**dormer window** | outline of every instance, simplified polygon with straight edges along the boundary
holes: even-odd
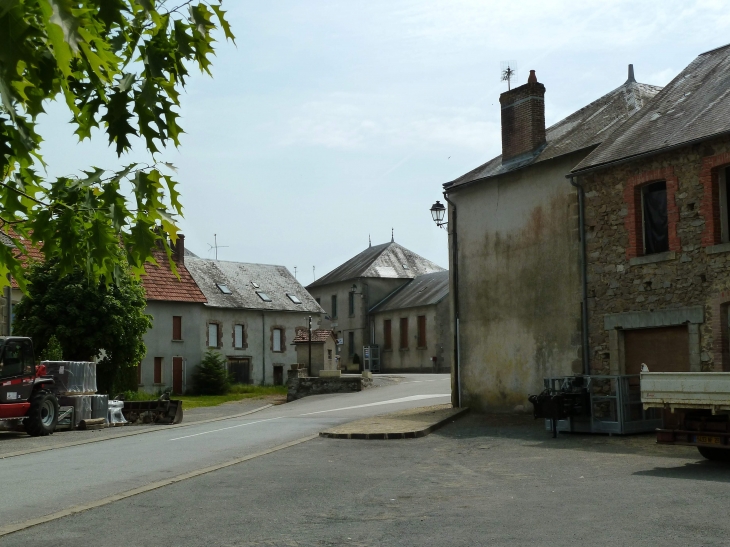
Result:
[[[287,296],[293,303],[298,304],[302,304],[302,302],[297,296],[297,295],[289,293],[286,293]]]
[[[267,302],[272,302],[271,298],[264,292],[262,291],[256,291],[256,293],[262,301]]]
[[[216,285],[221,292],[221,293],[229,295],[233,293],[231,291],[226,285],[222,284],[216,284]]]

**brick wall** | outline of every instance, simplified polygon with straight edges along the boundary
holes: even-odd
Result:
[[[705,322],[700,325],[701,370],[730,369],[726,315],[730,297],[730,250],[709,247],[719,242],[719,222],[716,189],[718,168],[730,164],[730,139],[723,138],[609,168],[589,175],[582,179],[586,193],[586,239],[588,258],[589,317],[591,365],[595,372],[609,373],[609,333],[604,328],[603,319],[606,314],[640,311],[651,311],[701,305],[705,311]],[[664,260],[648,263],[637,263],[642,250],[641,209],[636,197],[641,185],[665,179],[667,188],[670,251],[676,251]]]
[[[503,162],[525,153],[533,151],[546,143],[544,98],[545,86],[536,82],[526,84],[511,90],[500,95],[502,134],[502,158]]]

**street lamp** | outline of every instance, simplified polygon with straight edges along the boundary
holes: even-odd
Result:
[[[430,209],[432,216],[433,220],[438,227],[444,228],[448,223],[443,221],[446,209],[444,205],[439,201],[437,200]]]

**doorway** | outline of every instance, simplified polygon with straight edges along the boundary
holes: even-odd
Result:
[[[229,358],[228,367],[232,382],[238,384],[252,384],[251,365],[251,358]]]
[[[283,385],[284,381],[283,380],[283,365],[275,365],[273,368],[273,379],[274,385]]]
[[[172,388],[174,394],[183,394],[183,357],[172,357],[172,376],[173,384]]]

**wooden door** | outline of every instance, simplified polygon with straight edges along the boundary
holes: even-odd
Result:
[[[183,394],[183,357],[173,357],[172,362],[173,389],[173,393],[178,394]]]
[[[283,366],[274,366],[273,369],[273,377],[274,385],[283,385],[284,381],[283,380]]]
[[[625,374],[639,374],[642,362],[646,364],[651,372],[690,372],[688,330],[686,326],[674,326],[668,327],[628,330],[624,334],[625,358]]]

